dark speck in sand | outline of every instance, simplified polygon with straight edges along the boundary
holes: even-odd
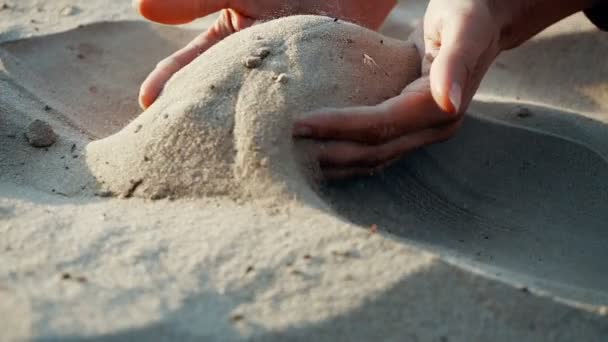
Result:
[[[79,276],[75,277],[73,276],[69,273],[63,273],[61,277],[62,280],[70,281],[68,280],[74,281],[80,283],[85,283],[89,280],[87,278],[83,276]]]
[[[143,182],[145,180],[141,179],[137,179],[139,180],[130,180],[131,186],[127,192],[124,196],[124,198],[131,198],[138,188]]]
[[[232,322],[239,322],[243,320],[245,318],[243,314],[232,314],[230,318]]]
[[[532,116],[533,115],[530,109],[529,109],[525,107],[518,107],[515,112],[516,115],[520,118],[527,118]]]
[[[94,195],[101,198],[106,198],[113,197],[114,195],[114,193],[110,191],[101,191],[103,192],[98,192]]]

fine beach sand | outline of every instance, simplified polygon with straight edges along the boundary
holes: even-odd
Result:
[[[0,11],[0,266],[0,340],[117,340],[195,340],[460,341],[604,341],[608,334],[608,184],[608,64],[602,63],[608,50],[608,34],[598,32],[579,14],[553,27],[519,49],[505,53],[490,71],[460,133],[452,141],[420,150],[379,175],[318,187],[297,167],[275,167],[298,162],[282,144],[275,154],[262,138],[259,150],[244,138],[278,136],[273,132],[259,136],[255,123],[235,123],[237,160],[253,166],[267,157],[270,173],[243,173],[241,180],[227,179],[216,188],[184,193],[172,185],[162,197],[144,182],[160,178],[140,163],[152,142],[187,120],[179,117],[193,101],[168,92],[143,116],[137,105],[137,87],[155,63],[191,39],[209,20],[180,28],[161,27],[138,20],[127,1],[54,1],[52,5],[29,0],[11,3]],[[300,91],[308,79],[294,77],[296,66],[279,62],[272,53],[258,69],[241,71],[250,77],[245,83],[226,77],[193,84],[195,72],[181,74],[174,87],[190,87],[255,86],[278,68],[288,76],[284,84],[270,77],[267,85]],[[405,40],[424,8],[424,1],[403,1],[385,26],[383,33]],[[23,134],[35,119],[47,121],[59,136],[57,142],[47,149],[30,147]],[[391,61],[363,43],[355,42],[355,54],[368,49],[380,69],[392,71]],[[197,166],[216,167],[233,149],[221,154],[211,148]],[[163,102],[178,114],[170,126],[146,124],[164,115]],[[249,183],[264,186],[247,189],[248,197],[216,190]],[[281,196],[270,205],[259,199],[276,188]],[[180,167],[166,172],[193,172],[186,164],[200,156],[191,154]],[[346,84],[373,69],[362,63]],[[206,177],[215,180],[230,173],[218,166]],[[250,56],[252,47],[240,43],[233,53]],[[210,95],[221,106],[229,91]],[[309,106],[339,105],[316,99]],[[230,135],[234,129],[215,113]],[[109,180],[100,186],[94,179],[101,175]],[[158,156],[182,153],[177,150],[161,151]],[[298,186],[280,186],[286,178]],[[365,94],[378,87],[361,86]]]

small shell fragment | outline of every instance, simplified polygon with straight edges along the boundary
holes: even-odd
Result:
[[[288,77],[286,74],[282,73],[276,77],[276,82],[280,83],[281,84],[285,84],[287,83],[289,78]]]
[[[254,69],[260,67],[263,61],[262,58],[254,56],[250,56],[246,58],[245,57],[244,64],[245,66],[250,69]]]

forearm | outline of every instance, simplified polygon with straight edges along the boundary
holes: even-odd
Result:
[[[589,8],[604,0],[498,0],[487,0],[492,2],[491,8],[497,13],[502,26],[500,42],[501,49],[509,49],[518,46],[549,26],[575,13]]]

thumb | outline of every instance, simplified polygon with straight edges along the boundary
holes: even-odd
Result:
[[[157,64],[156,68],[154,69],[141,85],[139,96],[139,103],[144,110],[153,104],[162,91],[167,81],[176,73],[221,40],[236,32],[254,24],[254,20],[244,16],[233,10],[223,10],[213,26],[197,37],[185,47]]]
[[[446,23],[441,33],[441,39],[439,51],[432,63],[430,70],[431,91],[434,99],[441,109],[447,113],[458,114],[464,111],[470,102],[479,84],[476,80],[480,81],[487,68],[481,67],[482,59],[487,59],[484,55],[488,52],[487,50],[494,45],[492,36],[484,26],[476,24],[473,19],[472,24],[465,24],[461,18]]]
[[[133,0],[132,3],[134,8],[144,17],[150,20],[164,24],[176,25],[188,23],[196,19],[219,11],[228,7],[229,0],[173,0],[169,1],[165,0]]]

